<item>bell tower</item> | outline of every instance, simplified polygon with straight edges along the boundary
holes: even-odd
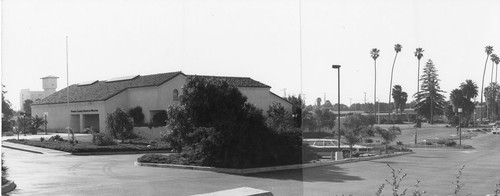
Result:
[[[45,96],[47,96],[56,92],[57,86],[57,81],[58,77],[48,75],[50,76],[47,76],[40,79],[42,79],[42,83]]]

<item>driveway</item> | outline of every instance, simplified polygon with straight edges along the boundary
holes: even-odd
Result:
[[[413,191],[413,185],[417,180],[421,180],[421,190],[425,190],[430,195],[447,195],[453,193],[454,187],[451,183],[461,165],[466,165],[462,178],[465,187],[461,190],[478,195],[492,194],[500,174],[500,135],[493,135],[489,133],[464,142],[473,144],[477,149],[467,150],[415,149],[415,154],[383,159],[307,169],[263,173],[244,176],[224,174],[205,171],[143,167],[134,166],[133,163],[139,155],[78,156],[56,153],[37,154],[4,148],[6,164],[9,168],[9,179],[14,180],[19,187],[10,195],[189,195],[242,187],[249,187],[271,191],[276,195],[374,195],[378,188],[385,180],[390,178],[390,171],[386,164],[390,164],[395,168],[402,168],[404,173],[408,173],[408,177],[403,181],[402,186]],[[386,186],[383,195],[391,195],[390,188]]]

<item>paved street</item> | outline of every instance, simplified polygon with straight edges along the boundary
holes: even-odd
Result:
[[[75,156],[64,153],[50,153],[52,150],[44,150],[45,154],[39,154],[4,148],[6,164],[9,168],[9,179],[14,180],[19,187],[9,195],[188,195],[242,187],[244,186],[272,191],[276,195],[373,195],[377,190],[378,186],[391,177],[386,162],[397,168],[402,168],[404,173],[408,173],[408,177],[404,180],[403,187],[408,188],[413,192],[413,185],[417,180],[421,180],[421,189],[427,191],[431,195],[450,195],[454,189],[451,183],[460,166],[465,164],[462,179],[465,184],[464,191],[475,193],[472,195],[484,195],[492,193],[500,175],[500,136],[489,133],[464,142],[473,144],[477,149],[467,150],[417,149],[415,154],[377,160],[307,169],[264,173],[245,176],[224,174],[205,171],[143,167],[134,166],[133,163],[139,155]],[[391,195],[390,187],[386,187],[383,195]]]

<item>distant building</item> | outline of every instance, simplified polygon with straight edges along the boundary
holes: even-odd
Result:
[[[178,98],[182,93],[182,89],[189,77],[194,77],[194,75],[186,75],[181,72],[165,73],[141,76],[139,75],[116,78],[104,81],[92,81],[71,85],[67,89],[63,89],[39,101],[35,102],[32,106],[32,114],[40,116],[47,115],[48,129],[63,129],[69,125],[76,132],[81,132],[86,128],[91,126],[96,129],[102,132],[107,132],[105,124],[106,116],[117,108],[121,108],[127,111],[132,108],[139,106],[142,108],[146,122],[151,121],[154,115],[159,112],[166,110],[169,105],[178,104],[179,102]],[[247,101],[266,112],[273,103],[280,103],[290,114],[292,106],[290,102],[270,91],[271,87],[267,85],[247,77],[198,76],[198,77],[213,78],[223,80],[238,88],[242,94],[248,98]],[[69,93],[69,108],[67,102],[67,93]]]
[[[42,83],[43,91],[30,91],[30,89],[22,89],[20,92],[20,106],[19,108],[23,111],[24,111],[24,107],[23,106],[25,101],[29,99],[33,101],[34,102],[41,100],[46,97],[56,92],[57,86],[57,81],[58,77],[54,76],[47,76],[42,78]]]

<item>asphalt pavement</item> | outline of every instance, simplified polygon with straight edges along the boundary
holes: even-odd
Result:
[[[12,149],[3,148],[5,163],[9,168],[9,179],[15,181],[18,186],[10,195],[190,195],[243,187],[249,187],[272,191],[274,195],[374,195],[380,185],[390,178],[391,174],[387,164],[397,169],[401,168],[408,175],[401,184],[403,188],[408,188],[409,193],[413,191],[416,180],[421,180],[420,189],[426,191],[430,195],[448,195],[453,193],[454,187],[452,183],[461,166],[466,165],[461,179],[465,185],[462,191],[476,195],[483,195],[492,194],[500,176],[500,135],[493,135],[489,132],[471,140],[465,140],[463,144],[472,144],[476,149],[465,150],[443,149],[415,149],[415,154],[376,160],[298,170],[279,171],[248,175],[233,175],[204,171],[164,168],[138,167],[133,164],[140,155],[117,155],[77,156],[64,153],[48,153],[40,154]],[[391,189],[386,185],[382,195],[392,195]]]

